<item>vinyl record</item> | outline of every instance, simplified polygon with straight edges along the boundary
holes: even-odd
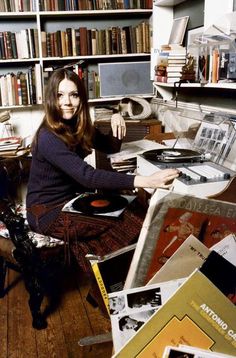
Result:
[[[163,163],[164,162],[170,162],[174,163],[179,162],[190,162],[199,161],[203,159],[201,154],[199,152],[187,149],[178,149],[172,148],[174,149],[168,148],[170,149],[156,149],[144,152],[143,155],[145,159]]]
[[[112,212],[120,210],[126,207],[128,203],[127,199],[121,196],[117,195],[92,194],[88,194],[90,195],[82,197],[74,201],[72,205],[74,209],[81,212],[85,214],[99,214]]]

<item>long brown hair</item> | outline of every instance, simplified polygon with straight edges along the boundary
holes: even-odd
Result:
[[[86,90],[83,82],[74,71],[64,68],[54,70],[49,79],[45,94],[45,115],[41,124],[36,133],[34,142],[37,142],[37,137],[39,132],[42,127],[46,127],[53,132],[67,144],[69,148],[73,149],[79,144],[82,149],[91,152],[93,129],[94,129],[90,118],[88,104]],[[75,83],[80,100],[79,108],[76,114],[77,119],[73,132],[71,128],[62,120],[58,106],[58,88],[61,81],[65,78]]]

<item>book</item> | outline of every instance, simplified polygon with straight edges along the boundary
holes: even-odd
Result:
[[[126,281],[125,288],[128,288],[141,286],[148,282],[151,278],[148,274],[151,262],[156,261],[157,265],[156,273],[160,267],[160,262],[164,264],[167,260],[187,237],[194,232],[190,232],[191,225],[189,226],[187,220],[186,231],[188,228],[188,236],[184,232],[184,236],[179,241],[178,227],[176,232],[172,231],[171,237],[166,242],[166,235],[162,233],[160,242],[160,236],[161,232],[164,228],[164,220],[169,225],[169,220],[167,217],[167,213],[170,208],[175,209],[186,210],[186,217],[195,211],[195,217],[203,220],[201,224],[198,220],[198,227],[194,223],[195,233],[198,230],[200,241],[209,248],[229,234],[228,230],[220,230],[222,235],[214,235],[215,229],[210,224],[214,217],[217,223],[215,228],[219,227],[219,222],[223,223],[225,220],[226,226],[230,224],[230,230],[234,231],[236,216],[236,204],[222,201],[204,198],[200,198],[189,195],[184,195],[176,192],[172,192],[164,189],[158,189],[152,195],[145,219],[137,242],[137,246],[135,252]],[[152,271],[155,273],[154,266]],[[157,251],[155,254],[155,248]]]
[[[128,270],[132,259],[136,244],[133,244],[109,254],[102,257],[88,254],[86,256],[90,263],[96,280],[103,299],[103,301],[108,313],[110,313],[109,307],[108,294],[113,292],[120,291],[123,289]]]
[[[168,299],[180,286],[184,281],[184,279],[180,279],[162,283],[160,284],[153,284],[153,285],[130,289],[108,294],[109,300],[109,310],[111,322],[113,342],[114,351],[116,352],[132,337],[133,337],[142,326]]]
[[[127,343],[121,350],[114,354],[113,358],[153,357],[160,358],[162,357],[165,347],[169,345],[177,346],[180,344],[186,344],[191,346],[231,355],[235,355],[236,351],[236,338],[235,334],[236,328],[236,308],[232,302],[200,271],[196,269],[167,301],[164,305],[157,310],[151,317]]]

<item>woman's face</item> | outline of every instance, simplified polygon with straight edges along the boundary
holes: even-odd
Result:
[[[65,78],[59,83],[57,96],[58,98],[58,105],[63,119],[68,120],[72,119],[76,112],[77,112],[80,102],[80,100],[76,86],[74,82]]]

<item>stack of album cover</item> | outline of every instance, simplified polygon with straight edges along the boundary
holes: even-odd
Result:
[[[114,357],[128,358],[139,357],[175,358],[181,356],[195,358],[225,357],[236,356],[236,241],[236,204],[210,199],[206,199],[170,192],[160,188],[152,196],[145,220],[137,243],[123,290],[108,294],[114,349]]]
[[[94,119],[97,121],[110,120],[112,115],[113,115],[115,107],[109,106],[95,106],[94,111]]]

